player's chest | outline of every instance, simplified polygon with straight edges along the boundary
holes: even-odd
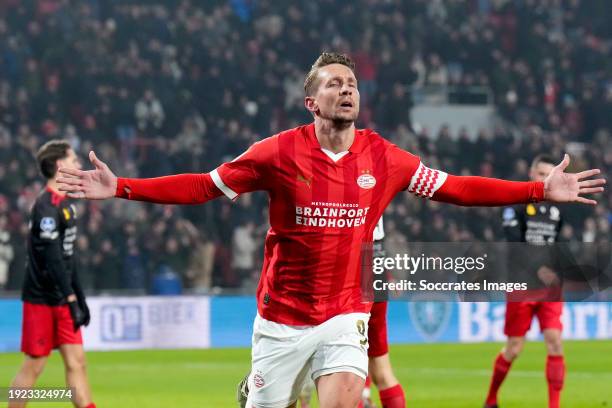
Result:
[[[75,204],[68,204],[62,206],[59,210],[59,214],[60,224],[66,232],[70,234],[72,230],[76,230],[76,227],[78,215],[77,209]]]
[[[384,177],[378,166],[370,161],[361,160],[357,157],[345,156],[335,161],[322,154],[314,155],[307,157],[299,157],[289,166],[282,168],[277,190],[282,195],[284,200],[303,205],[315,202],[322,202],[369,205],[375,200],[380,192],[380,188],[384,183]]]
[[[554,241],[559,229],[561,220],[559,210],[556,206],[541,204],[528,204],[525,209],[525,241],[534,243],[545,242],[554,242]]]

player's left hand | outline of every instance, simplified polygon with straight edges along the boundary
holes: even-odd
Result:
[[[597,201],[585,198],[582,195],[603,192],[606,181],[604,178],[591,179],[600,173],[600,169],[593,169],[587,170],[577,173],[566,173],[564,172],[570,162],[569,154],[565,154],[564,158],[560,164],[555,166],[548,176],[544,181],[544,199],[548,201],[561,203],[574,202],[592,205],[596,205]]]
[[[78,331],[79,327],[83,325],[84,323],[85,316],[82,310],[81,310],[77,301],[67,302],[73,322],[73,327],[75,332]]]
[[[83,313],[83,317],[82,324],[84,326],[88,326],[90,322],[91,317],[89,308],[84,297],[83,298],[79,298],[78,303],[80,308]]]

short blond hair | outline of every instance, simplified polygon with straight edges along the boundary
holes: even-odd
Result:
[[[348,56],[344,54],[323,52],[314,63],[306,76],[304,83],[304,91],[307,96],[311,96],[317,86],[318,74],[319,69],[325,66],[333,64],[340,64],[346,66],[351,69],[351,71],[355,72],[355,63]]]

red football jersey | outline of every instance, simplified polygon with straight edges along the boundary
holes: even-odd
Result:
[[[314,325],[319,324],[338,314],[369,311],[371,304],[362,300],[360,278],[361,253],[363,244],[372,240],[373,231],[386,206],[399,191],[407,189],[430,197],[443,182],[445,174],[437,180],[427,174],[413,178],[417,169],[424,170],[419,158],[399,148],[371,130],[356,130],[355,139],[347,154],[335,161],[323,151],[315,135],[314,123],[280,133],[256,143],[233,161],[222,165],[211,173],[212,180],[221,191],[231,199],[242,193],[258,190],[266,190],[270,198],[270,228],[266,238],[263,268],[257,292],[259,314],[265,319],[289,325]],[[422,192],[420,187],[428,184]]]

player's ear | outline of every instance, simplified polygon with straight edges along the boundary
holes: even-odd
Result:
[[[55,161],[55,173],[53,177],[51,178],[55,178],[57,176],[58,170],[60,167],[64,167],[62,165],[63,159],[59,159]]]
[[[310,96],[306,96],[304,102],[305,108],[309,111],[314,115],[317,110],[318,112],[318,105],[314,97]]]

